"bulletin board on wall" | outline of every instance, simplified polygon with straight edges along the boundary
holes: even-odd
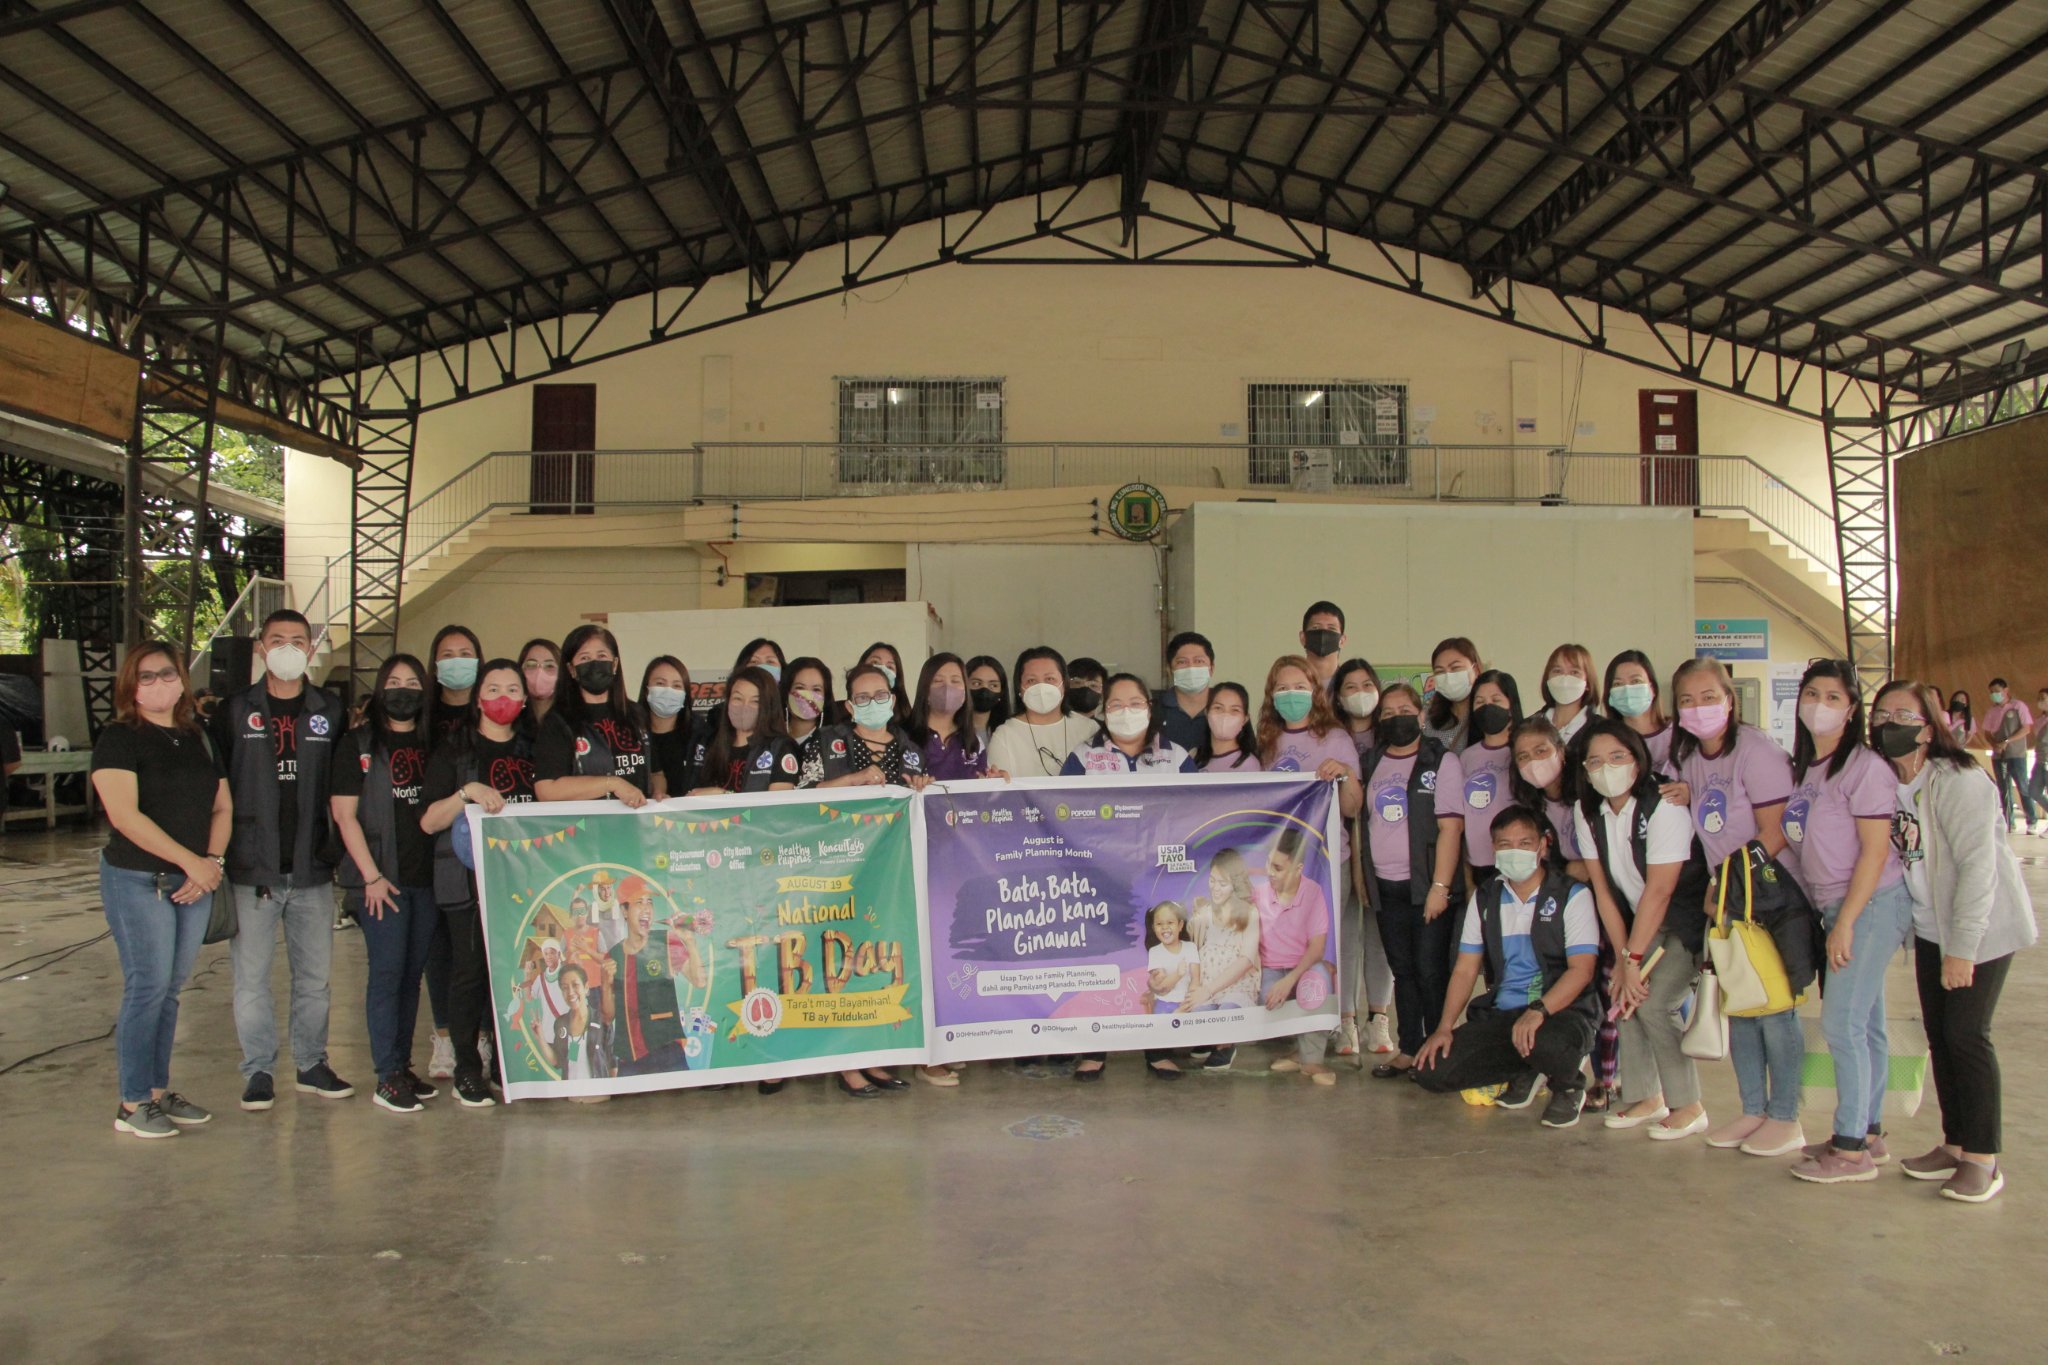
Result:
[[[2048,416],[2036,416],[1942,442],[1901,458],[1894,467],[1894,531],[1898,573],[1894,671],[1897,675],[1932,682],[1946,690],[1969,690],[1981,703],[1986,682],[1997,675],[2010,679],[2016,695],[2028,697],[2048,682],[2048,575],[2045,571],[2040,509],[2048,505]]]

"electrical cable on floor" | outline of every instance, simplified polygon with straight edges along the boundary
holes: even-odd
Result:
[[[117,1026],[110,1024],[107,1030],[99,1034],[65,1043],[25,1057],[4,1067],[0,1067],[0,1076],[4,1076],[23,1066],[63,1050],[107,1039],[113,1035]]]
[[[47,957],[54,953],[59,955],[19,975],[26,976],[63,960],[74,953],[110,937],[112,931],[104,931],[93,937],[76,943],[29,954],[0,968],[0,977],[5,977],[15,967],[40,957]]]

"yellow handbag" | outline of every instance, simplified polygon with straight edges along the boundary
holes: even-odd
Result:
[[[1723,996],[1723,1013],[1733,1017],[1757,1017],[1784,1012],[1801,1002],[1792,993],[1783,960],[1771,932],[1754,920],[1750,858],[1744,852],[1725,859],[1719,871],[1716,915],[1706,940],[1709,956]],[[1730,921],[1726,909],[1730,864],[1739,857],[1744,866],[1743,918]]]

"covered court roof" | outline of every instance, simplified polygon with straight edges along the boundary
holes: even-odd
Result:
[[[118,342],[139,325],[153,346],[219,335],[237,392],[309,415],[320,381],[670,286],[744,270],[764,289],[783,265],[820,247],[1039,192],[1113,178],[1133,219],[1151,184],[1189,190],[1452,261],[1484,292],[1513,280],[1924,399],[1987,387],[2048,339],[2048,5],[2026,0],[608,0],[0,0],[0,250],[12,302],[53,299]]]

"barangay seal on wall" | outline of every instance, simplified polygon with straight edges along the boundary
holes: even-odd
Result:
[[[1169,509],[1164,495],[1154,486],[1141,482],[1133,482],[1120,487],[1110,498],[1106,511],[1106,518],[1112,531],[1121,538],[1136,541],[1152,539],[1163,527]]]

